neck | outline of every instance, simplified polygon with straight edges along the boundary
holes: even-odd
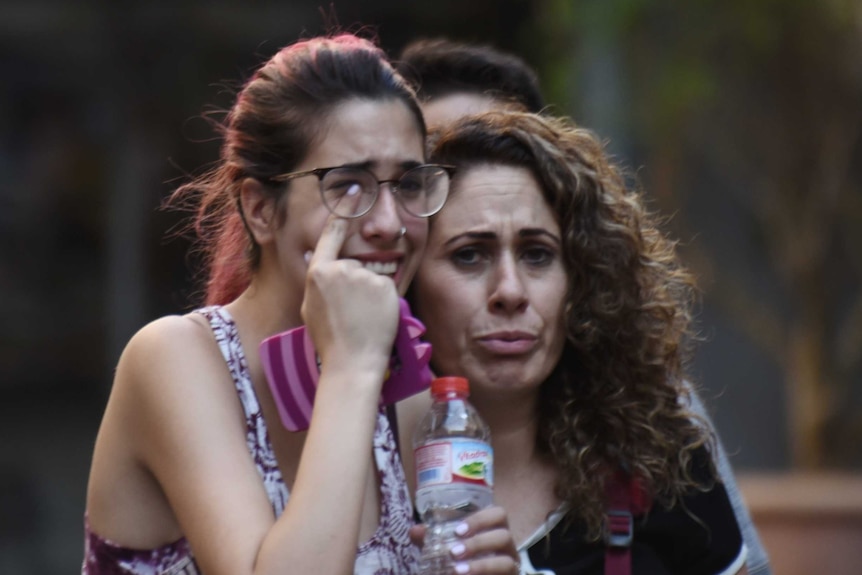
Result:
[[[474,403],[489,425],[494,449],[494,502],[507,510],[510,529],[516,544],[520,545],[542,525],[561,502],[556,496],[555,487],[558,474],[553,461],[537,450],[538,416],[537,410],[538,394],[500,399],[499,395],[486,399],[479,394]]]
[[[248,288],[235,300],[227,306],[228,310],[238,323],[261,340],[266,337],[302,325],[300,310],[303,295],[286,293],[282,290],[273,289],[273,282],[268,282],[263,278],[256,275],[252,280]]]
[[[521,468],[536,458],[536,437],[538,429],[537,412],[537,396],[501,398],[492,394],[485,396],[478,392],[475,397],[470,397],[474,405],[490,428],[495,457],[495,474],[505,474],[515,469]]]

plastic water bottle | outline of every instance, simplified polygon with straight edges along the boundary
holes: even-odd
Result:
[[[454,529],[464,517],[492,504],[493,457],[488,426],[484,423],[475,409],[467,400],[469,393],[469,382],[463,377],[440,377],[431,382],[433,405],[416,430],[413,440],[417,482],[416,505],[426,529],[419,569],[420,575],[448,575],[452,573],[453,561],[449,549],[457,538]]]

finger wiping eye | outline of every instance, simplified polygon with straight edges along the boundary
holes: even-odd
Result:
[[[355,196],[361,193],[362,189],[360,185],[356,183],[350,185],[344,194],[349,197]]]
[[[310,266],[314,263],[336,260],[339,252],[344,242],[348,227],[346,221],[338,217],[334,214],[330,214],[327,220],[327,222],[315,248],[312,253],[308,262]]]

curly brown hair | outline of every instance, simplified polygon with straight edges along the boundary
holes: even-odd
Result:
[[[646,209],[641,193],[627,182],[623,170],[610,161],[596,135],[566,119],[515,112],[493,112],[461,121],[432,137],[431,161],[455,165],[460,171],[486,164],[525,167],[534,174],[560,225],[569,290],[565,308],[567,341],[561,358],[552,375],[542,384],[538,410],[538,446],[553,459],[558,472],[557,495],[571,506],[570,519],[584,522],[590,540],[603,535],[605,480],[620,468],[637,477],[655,502],[671,508],[688,490],[709,488],[693,476],[693,453],[712,439],[686,406],[687,388],[684,384],[684,368],[693,339],[691,310],[696,294],[693,276],[683,267],[676,253],[676,244],[661,233],[660,220]]]

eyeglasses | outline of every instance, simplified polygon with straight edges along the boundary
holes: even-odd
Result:
[[[438,212],[443,206],[448,196],[450,179],[455,170],[454,166],[430,164],[416,166],[407,170],[398,179],[378,180],[374,174],[364,168],[347,166],[330,167],[284,174],[273,177],[269,181],[284,182],[297,178],[313,175],[319,179],[320,191],[323,202],[329,211],[342,218],[357,218],[369,212],[376,202],[383,184],[390,184],[392,192],[406,211],[415,217],[428,217]]]

